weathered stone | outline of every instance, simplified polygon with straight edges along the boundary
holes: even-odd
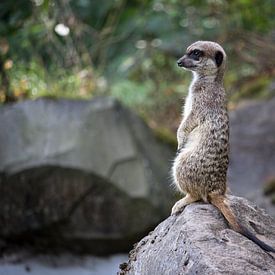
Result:
[[[0,107],[0,236],[17,242],[33,240],[37,245],[48,246],[68,247],[78,250],[89,250],[96,253],[106,253],[127,250],[132,242],[158,223],[170,210],[172,197],[168,182],[168,175],[172,153],[170,149],[157,141],[147,126],[135,115],[110,98],[99,98],[92,101],[80,101],[40,99],[36,101],[29,101]]]
[[[260,206],[266,209],[270,215],[275,216],[275,206],[270,204],[272,200],[263,196],[264,186],[268,179],[275,176],[275,98],[269,101],[257,102],[250,102],[230,113],[230,164],[228,174],[228,179],[230,188],[233,194],[243,196],[255,202]]]
[[[228,228],[228,226],[220,212],[213,206],[209,204],[197,203],[193,203],[185,208],[185,209],[179,216],[171,216],[156,227],[156,229],[140,241],[130,253],[128,263],[121,264],[119,275],[144,275],[150,274],[167,275],[198,274],[208,275],[221,274],[231,274],[268,275],[275,274],[275,262],[274,258],[264,251],[257,245],[240,234]],[[246,200],[242,198],[230,196],[229,198],[230,204],[235,213],[245,226],[270,245],[275,247],[275,221],[269,216]]]

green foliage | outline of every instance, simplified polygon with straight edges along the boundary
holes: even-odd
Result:
[[[34,99],[42,96],[53,97],[80,98],[90,98],[94,92],[95,84],[93,83],[93,79],[87,79],[88,70],[84,70],[79,73],[67,72],[63,70],[57,68],[50,74],[43,66],[36,62],[31,62],[27,68],[23,63],[19,63],[14,66],[9,72],[9,76],[11,80],[11,86],[13,90],[16,97],[21,99],[28,98]]]
[[[23,25],[24,21],[28,19],[28,17],[30,17],[32,13],[32,5],[31,1],[27,0],[17,0],[16,2],[14,1],[1,1],[0,4],[0,33],[2,37],[4,36],[8,36],[10,35]]]
[[[265,75],[253,79],[249,79],[251,80],[246,82],[245,83],[242,87],[239,92],[232,95],[231,100],[233,102],[237,102],[244,98],[257,99],[269,99],[272,95],[273,94],[268,91],[270,84],[271,86],[272,81],[270,78]]]
[[[229,58],[228,70],[225,81],[233,102],[245,98],[267,97],[267,88],[275,74],[274,67],[274,40],[271,35],[275,25],[275,18],[273,14],[274,0],[261,1],[233,0],[184,0],[119,0],[115,1],[109,0],[94,1],[84,0],[19,0],[2,0],[0,4],[0,75],[1,82],[0,100],[4,101],[13,96],[13,100],[44,95],[87,98],[100,94],[115,96],[126,104],[147,116],[156,113],[164,115],[172,105],[179,114],[180,107],[174,103],[181,97],[186,95],[190,75],[178,69],[176,61],[191,42],[201,39],[218,41],[224,46]]]
[[[127,80],[124,80],[113,84],[110,92],[113,96],[117,98],[121,101],[126,105],[133,108],[145,106],[150,106],[153,104],[153,100],[152,95],[154,89],[154,85],[152,82],[148,81],[144,83],[139,83]]]

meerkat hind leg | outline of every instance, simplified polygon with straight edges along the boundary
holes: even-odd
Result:
[[[176,202],[172,209],[171,214],[171,215],[178,214],[189,204],[190,204],[199,200],[198,198],[194,197],[187,193],[185,197]]]

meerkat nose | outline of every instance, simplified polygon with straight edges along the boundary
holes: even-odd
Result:
[[[183,67],[184,63],[183,65],[183,58],[180,58],[177,62],[177,63],[179,67]]]

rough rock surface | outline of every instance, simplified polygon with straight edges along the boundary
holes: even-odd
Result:
[[[268,178],[275,178],[275,98],[269,101],[257,102],[250,102],[230,113],[230,164],[228,174],[228,179],[230,188],[233,194],[243,196],[255,202],[261,207],[266,208],[269,214],[275,216],[275,205],[272,206],[269,199],[263,197],[264,184]]]
[[[168,182],[169,168],[173,153],[170,149],[157,141],[147,126],[135,115],[110,98],[99,98],[92,101],[81,101],[42,99],[0,107],[0,236],[5,239],[13,240],[17,243],[26,241],[48,246],[69,247],[75,250],[89,250],[96,253],[109,253],[128,249],[131,243],[159,222],[170,211],[172,194]]]
[[[275,260],[254,243],[238,233],[230,229],[219,211],[213,206],[209,204],[195,203],[186,207],[184,211],[177,216],[171,216],[156,227],[156,229],[140,241],[130,253],[128,263],[121,264],[118,274],[123,275],[143,275],[148,274],[155,275],[208,274],[233,274],[268,275],[275,274]],[[272,218],[243,198],[230,196],[229,198],[230,204],[235,213],[246,226],[260,238],[272,246],[275,247],[275,222]]]

